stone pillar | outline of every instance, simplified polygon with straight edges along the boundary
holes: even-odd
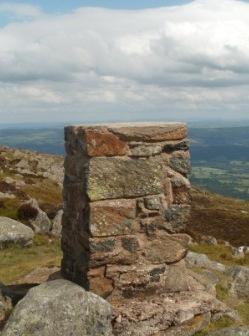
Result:
[[[67,156],[65,160],[64,203],[64,213],[62,233],[62,248],[63,252],[62,273],[64,277],[112,301],[120,299],[139,298],[152,294],[185,291],[188,287],[184,258],[187,252],[187,236],[183,233],[189,212],[189,182],[190,162],[187,139],[187,126],[182,123],[134,123],[130,124],[113,124],[70,126],[65,128],[65,136]]]

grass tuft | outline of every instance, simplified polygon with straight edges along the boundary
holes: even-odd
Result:
[[[34,240],[34,245],[30,247],[23,247],[15,245],[9,245],[9,247],[3,250],[0,250],[0,281],[5,284],[9,284],[14,281],[22,277],[38,267],[43,267],[60,266],[62,255],[59,239],[54,239],[52,240],[47,237],[43,236],[36,236]]]
[[[201,331],[199,331],[193,335],[197,336],[207,336],[212,332],[216,331],[220,329],[234,325],[234,321],[232,318],[228,317],[223,317],[218,320],[212,322],[206,327]]]

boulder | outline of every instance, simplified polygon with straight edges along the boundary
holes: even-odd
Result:
[[[232,267],[231,267],[225,272],[229,275],[232,276],[233,280],[229,291],[231,295],[232,296],[236,298],[241,299],[244,301],[249,302],[249,268],[243,266],[237,265]]]
[[[31,205],[30,206],[37,210],[37,214],[34,220],[31,220],[30,223],[36,233],[47,234],[50,232],[51,227],[51,223],[46,213],[40,209],[40,208],[37,201],[35,199],[31,199],[24,203]]]
[[[54,219],[53,218],[52,227],[51,234],[56,237],[61,237],[62,223],[63,210],[62,209],[58,211]]]
[[[11,243],[18,244],[22,246],[27,246],[32,245],[34,234],[33,230],[27,226],[19,222],[9,218],[0,216],[0,247],[2,247],[6,244]]]
[[[71,335],[78,336],[112,336],[111,316],[112,312],[111,307],[108,302],[94,294],[86,291],[81,287],[66,280],[61,279],[48,282],[42,284],[29,290],[27,294],[16,306],[13,312],[3,330],[0,336],[19,336],[23,335],[42,336],[67,336]]]
[[[187,255],[185,260],[188,267],[203,267],[207,268],[212,269],[223,272],[227,269],[226,268],[223,264],[213,261],[210,260],[205,254],[201,254],[189,251]]]
[[[230,327],[224,328],[215,332],[211,333],[210,336],[243,336],[249,336],[249,326],[240,326],[238,327]]]

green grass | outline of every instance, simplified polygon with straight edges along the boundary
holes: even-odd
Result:
[[[200,244],[198,245],[192,245],[189,247],[190,251],[207,255],[209,259],[223,264],[227,266],[231,266],[239,264],[244,266],[249,267],[249,255],[247,255],[238,259],[233,257],[231,252],[231,248],[228,247],[224,245],[215,245],[217,246]]]
[[[36,236],[34,239],[34,245],[30,247],[24,247],[13,245],[8,247],[3,250],[0,250],[0,281],[5,284],[9,284],[27,274],[33,270],[39,267],[43,267],[60,266],[60,262],[62,257],[62,253],[60,247],[60,239],[54,239],[50,242],[48,237],[42,236]]]
[[[39,205],[41,203],[62,204],[62,192],[57,183],[48,179],[36,179],[36,184],[30,185],[25,185],[23,188],[24,192],[28,194],[30,198],[34,198],[38,201]]]
[[[235,308],[239,313],[242,319],[243,324],[248,325],[249,325],[249,303],[243,303],[245,304],[241,304],[235,307]]]
[[[17,210],[21,204],[19,199],[15,198],[11,199],[0,199],[0,216],[8,217],[13,219],[16,220],[18,219],[17,212]]]
[[[208,336],[210,333],[220,329],[234,325],[234,320],[228,317],[223,317],[218,320],[213,322],[212,322],[206,327],[201,331],[198,332],[193,335],[197,336]]]

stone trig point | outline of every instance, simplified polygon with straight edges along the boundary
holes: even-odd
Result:
[[[184,258],[187,252],[188,236],[183,233],[190,209],[189,184],[190,163],[186,125],[182,123],[128,123],[126,124],[111,124],[68,126],[65,130],[66,149],[64,191],[64,214],[62,236],[62,248],[63,252],[62,273],[64,277],[105,298],[114,305],[114,330],[116,335],[151,335],[158,331],[167,329],[172,322],[172,315],[177,326],[177,313],[180,323],[191,317],[179,314],[180,305],[174,301],[172,295],[181,292],[187,293],[190,289],[189,279],[185,266]],[[185,301],[190,299],[193,294],[185,295]],[[206,303],[206,309],[208,312],[210,308]],[[199,306],[203,304],[200,299]]]

